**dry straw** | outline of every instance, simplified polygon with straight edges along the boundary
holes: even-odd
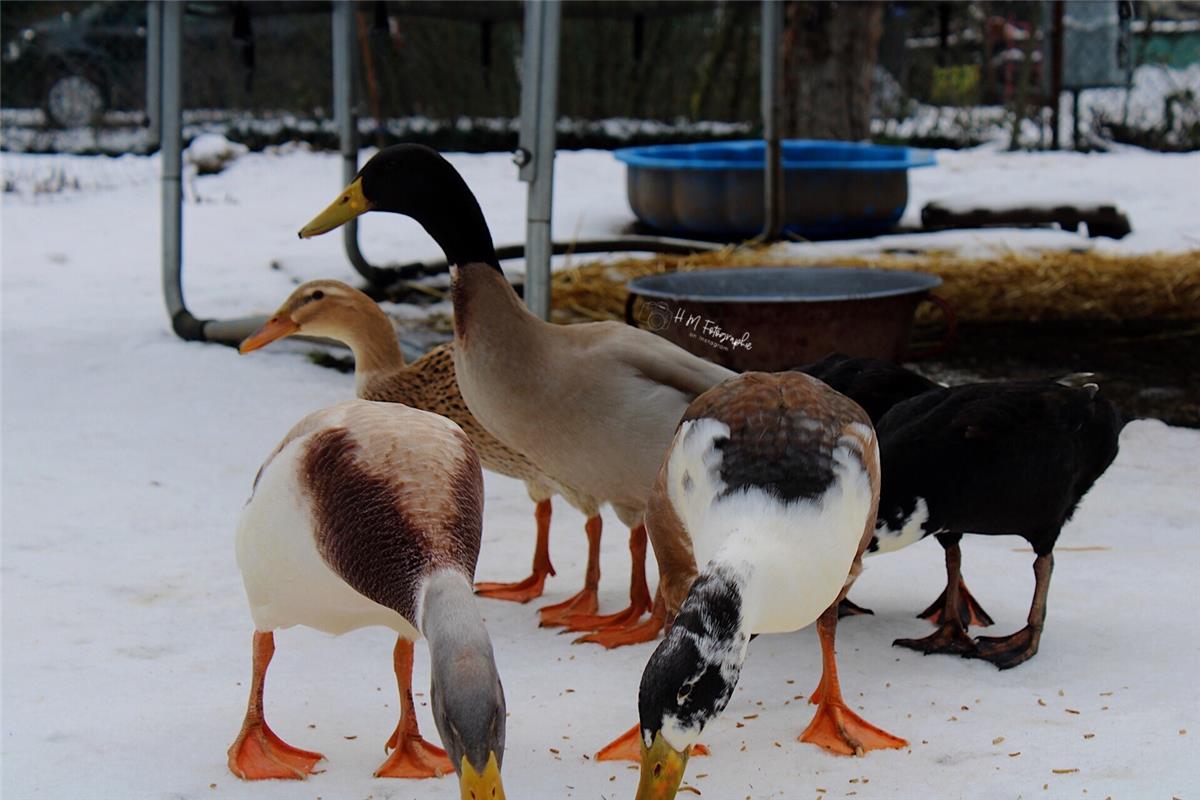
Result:
[[[666,272],[725,267],[774,266],[844,266],[913,270],[935,274],[944,281],[937,293],[948,301],[962,322],[1080,320],[1200,319],[1200,250],[1177,254],[1111,255],[1088,252],[1005,253],[981,258],[967,258],[943,252],[865,257],[798,258],[783,248],[730,247],[722,250],[686,256],[660,256],[588,263],[553,274],[552,292],[555,321],[566,322],[622,318],[627,295],[626,282],[635,277]],[[922,305],[917,322],[935,321],[938,311]]]

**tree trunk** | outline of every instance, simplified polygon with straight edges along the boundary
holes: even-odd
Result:
[[[793,1],[787,3],[784,39],[784,113],[782,132],[785,137],[854,140],[867,139],[870,134],[872,86],[879,44],[882,34],[885,2],[821,2]]]

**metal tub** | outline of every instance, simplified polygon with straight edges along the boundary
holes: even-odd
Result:
[[[949,331],[954,330],[949,309],[929,292],[942,283],[939,277],[919,272],[830,267],[794,268],[750,268],[673,272],[634,279],[628,285],[630,296],[626,308],[627,322],[656,333],[695,354],[735,370],[777,371],[809,363],[834,352],[897,361],[914,355],[907,349],[916,306],[926,298],[939,304],[947,314]]]

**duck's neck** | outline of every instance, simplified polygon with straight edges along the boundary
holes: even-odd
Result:
[[[462,671],[465,663],[474,662],[472,669],[495,672],[494,657],[491,642],[479,612],[470,582],[460,572],[445,570],[432,576],[427,580],[420,613],[420,630],[429,643],[433,672],[448,678]]]
[[[486,325],[487,336],[480,338],[501,343],[511,342],[513,337],[529,329],[537,329],[543,322],[531,313],[499,270],[481,262],[471,262],[459,266],[452,291],[455,333],[457,339],[464,344],[473,338],[472,333]]]
[[[492,757],[504,758],[505,702],[490,640],[484,627],[468,577],[456,571],[445,570],[427,579],[420,615],[422,632],[429,643],[431,662],[431,699],[434,718],[449,756],[458,770],[464,758],[480,773]]]
[[[405,366],[403,354],[390,319],[373,301],[362,305],[358,312],[359,319],[339,336],[352,350],[355,361],[355,375],[356,387],[361,390],[373,379],[383,374],[394,372]]]
[[[682,751],[695,742],[710,721],[720,715],[728,704],[740,676],[751,634],[744,606],[742,589],[747,577],[734,565],[710,563],[693,584],[666,638],[652,658],[643,677],[644,694],[647,681],[654,682],[669,675],[689,676],[679,693],[687,692],[687,700],[680,713],[667,710],[661,716],[661,729],[664,737],[672,747]],[[654,711],[642,708],[643,716]]]
[[[444,162],[446,169],[436,182],[431,183],[434,188],[424,195],[420,209],[407,209],[403,211],[416,219],[443,250],[449,264],[459,266],[470,263],[484,263],[499,271],[499,264],[488,225],[476,198],[462,177],[448,162]]]

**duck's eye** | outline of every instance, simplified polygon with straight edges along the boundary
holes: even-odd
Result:
[[[315,290],[310,297],[314,301],[323,299],[325,295],[322,290]]]

